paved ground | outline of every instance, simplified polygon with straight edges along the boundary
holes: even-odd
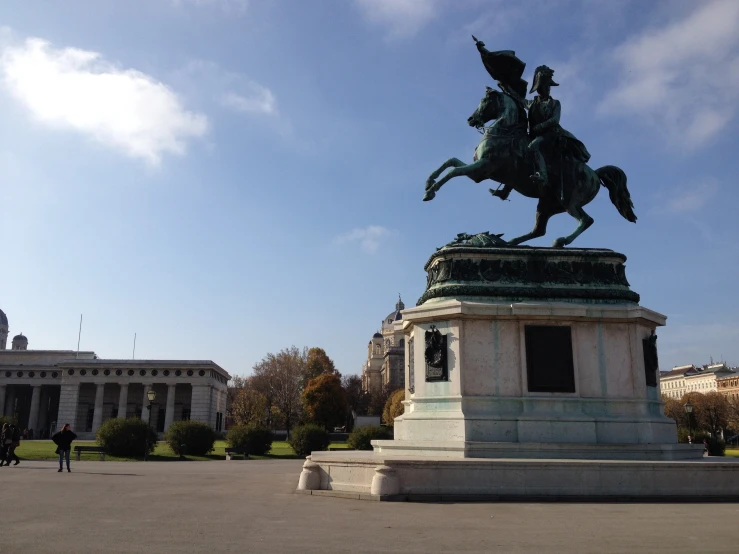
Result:
[[[301,466],[300,460],[267,461],[193,462],[73,462],[72,473],[57,473],[55,462],[25,462],[18,466],[0,467],[0,553],[61,553],[310,552],[538,552],[670,552],[736,552],[739,541],[739,504],[672,504],[510,503],[438,504],[385,503],[293,495]]]

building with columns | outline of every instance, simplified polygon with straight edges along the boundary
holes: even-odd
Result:
[[[154,429],[163,433],[173,422],[190,419],[207,422],[218,431],[223,431],[226,409],[228,373],[212,361],[184,360],[123,360],[101,359],[92,351],[81,352],[58,350],[28,350],[28,339],[20,334],[13,341],[13,349],[7,351],[3,336],[7,337],[7,317],[0,310],[0,415],[15,416],[21,429],[33,429],[35,438],[49,435],[66,423],[70,423],[80,438],[93,438],[100,425],[110,418],[135,417],[148,419]],[[149,414],[147,393],[152,389],[157,393]]]
[[[402,311],[405,307],[400,295],[394,311],[387,315],[382,321],[380,330],[374,334],[367,347],[367,360],[362,368],[362,382],[363,390],[368,392],[377,391],[384,387],[392,390],[404,387],[405,377],[404,363],[405,357],[405,341],[402,328]]]

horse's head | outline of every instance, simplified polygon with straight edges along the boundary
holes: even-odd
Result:
[[[501,93],[487,86],[485,95],[480,102],[477,108],[468,119],[468,124],[473,127],[480,129],[489,121],[498,118],[500,114],[500,99]]]

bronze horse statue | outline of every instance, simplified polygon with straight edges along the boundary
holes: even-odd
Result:
[[[626,174],[619,167],[608,165],[594,170],[584,163],[559,157],[556,152],[550,152],[547,158],[549,186],[540,187],[532,181],[533,166],[526,153],[527,137],[527,115],[524,106],[510,95],[487,87],[486,93],[475,111],[468,119],[469,125],[484,131],[482,139],[476,149],[473,163],[467,164],[456,158],[449,159],[430,175],[426,183],[425,201],[433,199],[436,193],[449,179],[459,176],[466,176],[478,183],[486,179],[491,179],[504,185],[503,191],[489,191],[495,196],[505,200],[512,189],[527,197],[539,199],[533,231],[508,241],[508,245],[517,245],[534,238],[545,236],[548,220],[554,215],[565,212],[578,220],[578,226],[569,236],[557,238],[553,244],[554,248],[568,245],[595,222],[582,208],[593,200],[600,189],[601,184],[608,189],[610,199],[621,215],[630,222],[637,222],[627,185]],[[454,168],[438,181],[435,180],[449,167]],[[496,120],[490,126],[484,127],[490,120]]]

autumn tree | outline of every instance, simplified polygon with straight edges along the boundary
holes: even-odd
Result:
[[[230,408],[230,412],[233,419],[236,424],[245,425],[252,424],[259,425],[263,425],[267,419],[267,400],[265,396],[254,388],[250,386],[246,386],[239,389],[235,395]]]
[[[363,390],[361,377],[357,375],[347,375],[342,378],[342,385],[347,395],[348,409],[359,415],[367,415],[367,412],[370,399],[369,393]]]
[[[345,422],[347,411],[347,396],[341,384],[340,378],[337,374],[325,373],[310,380],[302,394],[302,402],[305,416],[311,421],[328,430]]]
[[[674,420],[679,427],[688,427],[687,415],[683,404],[679,400],[662,394],[662,399],[664,403],[664,412],[666,416]]]
[[[715,437],[726,427],[730,416],[730,406],[725,396],[715,390],[707,393],[694,396],[695,400],[691,400],[695,407],[696,420],[701,427],[709,431]]]
[[[290,428],[299,420],[301,409],[301,396],[303,380],[308,353],[293,346],[275,354],[269,353],[258,363],[254,367],[255,389],[262,393],[266,399],[270,414],[273,408],[277,408],[284,418],[285,426],[289,436]]]
[[[389,397],[383,410],[382,419],[386,426],[394,427],[394,419],[404,413],[404,404],[402,403],[405,399],[405,389],[401,388],[392,392]]]
[[[369,398],[367,410],[367,415],[377,415],[382,416],[384,408],[391,394],[395,389],[390,387],[388,383],[376,390],[372,390],[369,394]]]
[[[341,377],[340,373],[336,369],[333,361],[329,358],[324,349],[316,347],[308,349],[303,379],[303,386],[305,387],[309,381],[323,374],[335,374]]]
[[[244,388],[246,380],[246,378],[241,376],[233,376],[228,383],[227,390],[227,415],[233,417],[232,410],[232,406],[234,405],[235,399],[240,390]]]
[[[739,432],[739,397],[735,396],[730,396],[727,398],[729,410],[728,425],[732,430]]]

